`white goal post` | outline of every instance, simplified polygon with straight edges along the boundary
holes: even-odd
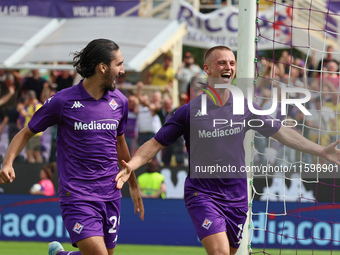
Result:
[[[255,68],[254,62],[255,56],[255,48],[256,26],[255,19],[256,21],[256,0],[240,0],[239,3],[238,28],[238,36],[237,59],[237,71],[236,76],[238,81],[237,86],[240,87],[245,96],[248,86],[253,86],[252,80],[254,80]],[[243,236],[240,248],[237,253],[241,255],[249,254],[249,235],[250,231],[249,224],[249,218],[251,214],[251,208],[249,208],[247,220],[243,229]],[[252,131],[248,131],[244,140],[245,156],[245,164],[249,166],[252,158],[252,147],[251,145],[253,137]],[[248,176],[248,200],[250,204],[251,197],[250,176]]]

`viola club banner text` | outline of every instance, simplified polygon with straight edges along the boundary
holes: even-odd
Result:
[[[65,18],[69,18],[108,17],[118,16],[133,7],[139,4],[139,0],[116,1],[104,0],[97,1],[93,0],[81,1],[55,0],[0,0],[0,16],[11,16],[16,17],[21,16],[39,16],[46,17]],[[137,12],[136,12],[130,15],[137,15]]]

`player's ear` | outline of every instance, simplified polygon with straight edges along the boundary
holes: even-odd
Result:
[[[206,64],[204,64],[203,67],[204,71],[208,74],[206,75],[210,75],[211,71],[210,72],[210,67]]]
[[[100,71],[104,74],[106,72],[107,68],[108,68],[106,64],[102,63],[100,63],[99,66]]]

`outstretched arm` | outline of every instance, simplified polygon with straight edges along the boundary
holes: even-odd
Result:
[[[319,145],[307,139],[292,129],[282,126],[272,137],[274,138],[283,144],[288,146],[296,150],[310,154],[316,156],[320,156],[331,162],[338,164],[340,163],[340,150],[336,146],[340,143],[340,139],[337,141],[331,144],[326,147]]]
[[[15,178],[15,173],[13,168],[13,164],[14,160],[16,157],[21,151],[25,146],[30,138],[35,135],[34,133],[30,131],[31,130],[27,126],[17,133],[17,134],[13,139],[8,149],[4,159],[2,167],[0,171],[0,183],[7,183],[12,182]]]
[[[141,146],[137,151],[135,154],[127,164],[123,159],[122,164],[123,168],[118,174],[116,177],[117,187],[119,189],[121,189],[123,185],[128,179],[131,173],[140,167],[145,164],[155,156],[160,150],[164,148],[164,146],[162,145],[153,138],[152,138]]]

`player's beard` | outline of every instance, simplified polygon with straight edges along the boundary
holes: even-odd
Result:
[[[104,77],[104,88],[106,91],[110,91],[113,92],[116,88],[115,83],[115,79],[116,77],[112,75],[113,74],[109,72],[105,72]]]
[[[113,92],[116,88],[115,84],[113,83],[112,83],[107,90]]]

